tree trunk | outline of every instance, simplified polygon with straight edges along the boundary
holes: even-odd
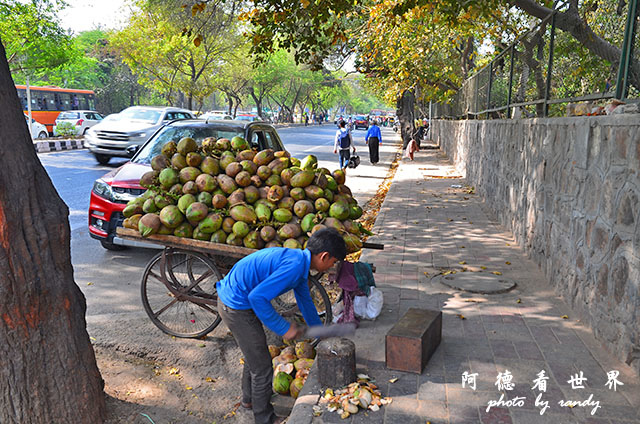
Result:
[[[74,281],[70,252],[70,230],[68,220],[68,209],[59,196],[38,158],[26,125],[6,59],[4,48],[0,42],[0,103],[4,111],[0,115],[0,145],[3,153],[0,160],[0,284],[0,424],[102,423],[105,415],[105,402],[102,381],[86,329],[85,315],[86,307],[85,298]]]
[[[250,87],[248,91],[250,95],[253,99],[256,105],[257,113],[258,116],[262,119],[263,119],[262,100],[262,96],[258,96],[255,92],[253,87]]]
[[[406,149],[410,141],[413,137],[415,133],[414,113],[415,105],[415,97],[412,90],[405,90],[397,102],[397,109],[396,114],[400,123],[401,135],[403,142],[403,149]]]

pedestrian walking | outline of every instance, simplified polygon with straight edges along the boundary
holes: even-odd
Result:
[[[347,166],[349,162],[350,156],[350,150],[352,147],[355,154],[356,149],[353,145],[352,137],[350,131],[346,127],[346,122],[343,120],[341,120],[338,125],[339,127],[336,133],[334,145],[334,154],[338,153],[339,149],[339,159],[340,169],[344,170]]]
[[[371,164],[375,165],[379,160],[379,146],[382,142],[382,138],[381,133],[377,120],[373,120],[372,125],[368,129],[365,138],[365,142],[368,146],[369,150]]]
[[[273,370],[263,325],[287,340],[293,340],[302,336],[305,329],[287,321],[275,311],[270,301],[286,292],[293,290],[299,308],[308,326],[322,325],[311,296],[307,282],[310,270],[324,272],[346,256],[346,245],[341,235],[334,228],[325,228],[317,231],[310,237],[304,250],[277,247],[262,249],[238,261],[227,275],[217,283],[218,311],[223,321],[228,327],[242,352],[245,361],[242,378],[242,406],[247,409],[253,409],[255,424],[268,424],[281,423],[283,419],[275,415],[271,402]]]

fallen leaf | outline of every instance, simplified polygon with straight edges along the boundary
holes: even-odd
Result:
[[[481,266],[479,267],[483,270],[486,270],[488,268],[485,266]]]
[[[178,375],[180,371],[179,370],[178,368],[171,368],[169,371],[169,375]]]
[[[90,337],[90,340],[93,341],[97,341],[97,339],[93,337]]]
[[[203,343],[196,345],[201,348],[207,347],[206,346],[206,344]]]
[[[517,299],[516,303],[521,303],[521,299]]]
[[[507,261],[504,263],[507,265],[511,265],[511,262]]]
[[[466,247],[464,246],[459,247],[463,249]]]
[[[205,380],[207,382],[212,383],[216,381],[217,380],[210,378],[212,377],[206,377]]]
[[[185,389],[187,390],[191,390],[194,389],[190,386],[185,386]]]
[[[465,320],[466,318],[464,315],[460,314],[456,315],[462,320]]]
[[[467,264],[466,263],[466,261],[462,260],[464,261],[461,261],[457,262],[461,265]]]
[[[449,217],[448,221],[451,222],[454,220],[450,218]]]
[[[497,275],[502,275],[502,273],[498,271],[493,271],[492,274]]]
[[[510,244],[508,243],[506,243],[506,246],[510,246]]]
[[[87,285],[90,286],[94,284],[92,282],[88,282]]]
[[[393,378],[389,380],[390,383],[394,383],[398,381],[398,378]]]
[[[562,319],[569,319],[569,316],[568,315],[564,315],[563,314]]]
[[[244,358],[240,358],[239,363],[240,361],[240,364],[244,365],[245,363],[245,362]]]

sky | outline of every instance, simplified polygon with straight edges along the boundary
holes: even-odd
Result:
[[[94,29],[100,27],[104,29],[115,28],[121,27],[128,16],[128,10],[125,6],[125,0],[66,0],[68,5],[59,15],[63,27],[73,30],[76,34],[80,32]]]

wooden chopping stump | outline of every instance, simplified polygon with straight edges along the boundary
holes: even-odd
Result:
[[[342,338],[329,338],[320,342],[316,348],[316,357],[319,383],[323,387],[339,388],[356,381],[356,369],[355,346],[354,342],[348,339]]]

